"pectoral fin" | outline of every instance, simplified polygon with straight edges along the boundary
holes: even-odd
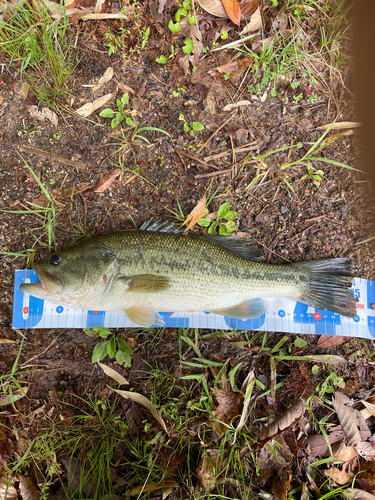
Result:
[[[220,315],[226,316],[232,318],[239,319],[243,319],[243,320],[256,318],[262,315],[267,311],[269,307],[268,302],[262,299],[254,299],[252,300],[244,301],[238,305],[223,309],[215,310],[211,310],[210,312]]]
[[[153,308],[146,306],[136,306],[126,309],[125,312],[126,314],[131,321],[141,326],[148,327],[152,325],[152,324],[156,324],[160,326],[164,326],[164,321],[160,317],[158,313],[155,313],[155,310]]]
[[[143,274],[141,275],[126,276],[118,278],[127,285],[127,291],[132,292],[153,293],[162,291],[168,289],[171,285],[169,277],[160,276],[149,274]]]

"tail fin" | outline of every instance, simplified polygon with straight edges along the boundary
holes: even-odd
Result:
[[[354,318],[356,315],[356,303],[353,296],[350,291],[353,275],[352,263],[350,259],[346,258],[335,258],[333,259],[324,259],[293,264],[299,271],[302,275],[306,274],[306,285],[305,292],[298,300],[313,307],[325,310],[329,310],[335,313]]]

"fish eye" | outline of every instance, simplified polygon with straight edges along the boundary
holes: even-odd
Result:
[[[55,265],[59,265],[61,261],[61,259],[59,255],[57,254],[53,254],[50,258],[50,264]]]

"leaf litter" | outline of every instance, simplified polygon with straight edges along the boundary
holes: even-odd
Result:
[[[27,384],[29,393],[6,381],[5,386],[0,447],[3,463],[9,463],[12,456],[34,460],[30,443],[47,419],[72,438],[71,418],[76,414],[98,442],[114,422],[121,423],[121,437],[105,449],[115,451],[109,470],[120,495],[137,495],[163,488],[170,498],[189,498],[206,490],[231,498],[251,498],[254,491],[262,498],[315,498],[328,494],[327,477],[333,477],[332,488],[340,485],[355,498],[373,498],[375,479],[374,458],[374,370],[370,360],[373,344],[323,336],[310,342],[305,350],[274,353],[271,364],[257,341],[248,342],[236,332],[199,334],[176,329],[161,333],[160,338],[149,332],[125,332],[133,337],[135,354],[129,372],[108,360],[99,365],[104,371],[91,367],[89,359],[96,341],[76,330],[46,355],[33,350],[46,339],[40,331],[31,332],[21,359],[29,371],[16,377]],[[236,60],[231,48],[242,44],[236,25],[243,34],[254,34],[245,41],[256,55],[263,49],[277,50],[278,41],[292,33],[290,20],[269,2],[259,8],[258,2],[225,2],[201,2],[194,13],[197,25],[182,19],[179,36],[172,36],[166,27],[177,6],[161,0],[156,6],[159,22],[146,11],[139,29],[131,6],[127,21],[104,2],[76,3],[68,9],[72,22],[81,25],[86,37],[99,47],[109,32],[118,34],[128,21],[138,36],[128,38],[111,59],[89,59],[99,64],[79,82],[98,92],[105,86],[106,100],[118,92],[132,94],[133,115],[154,120],[152,102],[158,102],[161,127],[175,127],[170,102],[187,117],[191,105],[196,118],[209,126],[207,134],[179,138],[183,132],[176,127],[174,139],[198,154],[206,147],[217,167],[191,159],[184,172],[172,170],[168,147],[154,135],[149,136],[157,163],[150,167],[148,153],[131,143],[122,166],[129,182],[119,181],[116,190],[109,188],[121,174],[101,151],[108,146],[108,130],[89,129],[85,120],[71,121],[61,141],[51,135],[46,145],[72,159],[68,169],[55,166],[53,157],[34,165],[41,180],[48,184],[47,172],[57,176],[57,187],[48,186],[47,192],[55,203],[62,203],[66,214],[78,225],[82,214],[82,197],[87,198],[89,229],[129,228],[131,217],[140,222],[150,215],[164,215],[163,206],[177,211],[180,199],[184,213],[191,214],[188,229],[192,230],[206,208],[206,184],[198,185],[195,175],[206,175],[212,168],[220,172],[213,186],[241,212],[241,231],[265,234],[261,241],[270,250],[268,259],[276,258],[272,252],[297,260],[347,252],[346,239],[354,230],[350,222],[350,208],[364,202],[345,193],[355,179],[326,172],[325,194],[296,175],[291,193],[276,166],[290,160],[285,154],[243,170],[242,177],[230,179],[233,153],[241,159],[240,142],[253,140],[255,157],[330,121],[326,128],[356,129],[359,125],[351,115],[335,125],[333,116],[320,116],[318,121],[308,113],[313,92],[325,103],[321,82],[306,82],[295,90],[292,74],[278,80],[276,90],[289,98],[284,117],[269,101],[271,86],[256,93],[243,84],[240,100],[228,98],[227,87],[255,70],[256,58],[246,53]],[[210,363],[232,363],[228,375],[220,377],[203,362],[199,369],[182,363],[195,363],[188,348],[181,347],[178,335],[189,335],[196,350]],[[169,71],[137,56],[137,44],[148,25],[151,29],[149,56],[165,51]],[[49,479],[56,490],[79,481],[80,473],[70,474],[58,457],[52,464],[56,471]],[[26,186],[20,167],[10,162],[8,172],[15,172],[13,191],[35,202],[38,186]],[[302,221],[332,211],[324,200],[328,195],[338,208],[330,220],[340,220],[340,227],[324,219],[317,232],[306,231]],[[7,498],[18,498],[25,483],[30,494],[41,478],[31,472],[26,483],[14,473]],[[305,395],[298,384],[302,371],[290,369],[296,363],[305,363],[314,388]],[[244,196],[237,194],[253,180],[253,172],[264,173],[264,164],[271,172],[262,184],[255,183]],[[183,193],[161,186],[169,180],[163,173],[172,171],[181,184]],[[9,343],[0,354],[4,368],[17,356]],[[35,133],[51,126],[47,114],[35,117]],[[93,447],[75,459],[82,472],[91,460]],[[128,78],[120,68],[127,51],[132,55]],[[92,99],[84,92],[74,99],[73,110]],[[106,415],[113,409],[113,418],[97,433],[101,415]],[[339,393],[332,374],[345,379],[345,394]],[[187,55],[182,49],[187,38],[193,39],[194,51]],[[83,116],[93,114],[101,101],[87,104]],[[46,459],[36,456],[46,474],[52,454]],[[111,390],[108,385],[129,384],[129,391]],[[32,102],[32,93],[21,88],[27,107]],[[85,24],[87,16],[111,20]],[[219,43],[207,57],[202,50],[213,43]],[[75,395],[87,402],[95,394],[94,411]],[[169,59],[170,40],[176,45],[176,54]],[[211,95],[210,116],[202,111]],[[38,423],[39,428],[30,431],[28,418]],[[47,147],[30,134],[29,143]],[[305,43],[308,48],[308,15],[305,22]],[[320,230],[321,254],[314,248]],[[79,137],[71,150],[68,135]],[[221,114],[224,109],[236,112],[228,119]],[[89,485],[98,487],[97,479],[89,474]],[[351,138],[336,134],[349,147]],[[282,384],[287,380],[289,391],[282,393]],[[331,381],[322,392],[321,385],[331,376]],[[213,215],[220,205],[215,203],[210,211]],[[168,86],[179,95],[173,99]],[[334,150],[340,162],[341,148]],[[184,79],[176,61],[187,75]],[[56,126],[65,127],[60,117]],[[11,249],[18,244],[10,238]],[[89,416],[96,418],[90,428]],[[59,231],[59,241],[67,235]],[[4,475],[0,486],[9,481]],[[86,163],[77,162],[82,154]],[[310,204],[310,213],[303,207]]]

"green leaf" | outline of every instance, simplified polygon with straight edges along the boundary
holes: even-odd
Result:
[[[134,128],[136,127],[136,124],[134,119],[130,117],[126,116],[125,118],[127,125],[128,125]]]
[[[116,100],[116,101],[118,108],[120,112],[123,112],[123,104],[121,100],[119,99]]]
[[[129,102],[129,94],[126,92],[121,99],[121,100],[123,104],[123,105],[127,105]]]
[[[295,342],[294,340],[294,345],[299,348],[301,348],[307,345],[307,342],[304,340],[300,338],[296,338]]]
[[[208,229],[208,234],[213,234],[215,231],[218,224],[217,221],[213,221],[211,225]]]
[[[191,0],[184,0],[183,3],[183,8],[188,9],[186,10],[191,10]]]
[[[197,224],[204,227],[209,227],[211,223],[211,222],[210,218],[206,217],[208,218],[203,218],[199,220],[198,220]]]
[[[189,12],[188,16],[188,20],[189,24],[193,25],[196,24],[196,20],[195,16],[191,16]]]
[[[319,372],[319,367],[316,365],[315,364],[312,368],[312,373],[314,374],[318,374]]]
[[[156,62],[158,62],[160,64],[166,64],[167,62],[167,57],[163,55],[160,55],[157,59],[156,57]]]
[[[231,234],[228,230],[225,225],[223,225],[219,227],[219,234],[223,236],[229,236]]]
[[[228,33],[227,31],[223,31],[221,35],[221,39],[224,40],[228,38]]]
[[[192,39],[189,38],[185,40],[185,44],[182,48],[182,49],[185,54],[190,54],[193,52],[194,48],[194,44]]]
[[[184,123],[184,127],[183,125],[184,131],[188,132],[189,130],[189,126],[185,121]]]
[[[225,225],[226,228],[230,233],[236,231],[237,229],[237,228],[236,224],[232,221],[228,221]]]
[[[108,328],[99,326],[93,328],[94,332],[100,335],[100,337],[105,338],[106,338],[110,335],[112,335],[112,333]]]
[[[200,131],[204,129],[204,127],[201,123],[196,121],[192,123],[192,127],[194,131]]]
[[[229,212],[230,208],[230,204],[228,201],[220,206],[217,214],[217,218],[224,218],[227,213]]]
[[[119,364],[123,364],[124,366],[129,367],[131,366],[131,357],[133,353],[133,351],[129,344],[125,342],[122,338],[118,338],[117,341],[118,346],[118,350],[116,354],[116,360]]]
[[[115,337],[112,337],[109,341],[107,346],[107,350],[108,356],[112,358],[115,357],[116,349],[116,342]]]
[[[187,9],[183,8],[180,8],[176,13],[175,17],[177,22],[180,22],[181,18],[181,15],[184,16],[188,15],[187,14]]]
[[[171,32],[179,32],[180,30],[180,24],[179,22],[175,23],[174,24],[172,20],[170,20],[168,26]]]
[[[92,362],[94,363],[102,360],[106,357],[107,353],[107,347],[109,343],[109,341],[105,341],[107,342],[100,342],[95,345],[92,356]]]
[[[228,211],[225,216],[222,217],[228,221],[231,221],[235,219],[237,217],[238,213],[239,212],[232,211]]]
[[[106,108],[100,112],[100,116],[106,118],[112,118],[114,116],[115,112],[110,108]]]

